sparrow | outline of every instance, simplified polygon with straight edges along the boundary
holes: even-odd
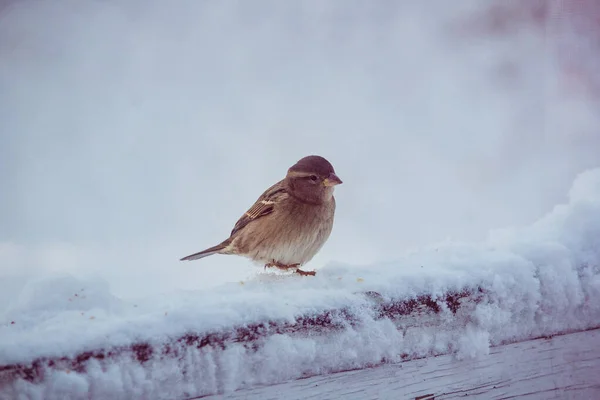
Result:
[[[214,254],[235,255],[246,257],[258,263],[264,263],[264,268],[273,267],[283,270],[294,269],[299,275],[315,275],[315,271],[304,271],[298,268],[313,258],[327,241],[332,230],[336,205],[334,194],[334,187],[342,183],[341,179],[337,176],[331,163],[321,156],[310,155],[301,159],[288,169],[285,177],[267,189],[257,200],[237,221],[227,239],[217,245],[184,257],[179,261],[200,259]]]

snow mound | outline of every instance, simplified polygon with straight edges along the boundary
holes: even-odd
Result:
[[[489,240],[481,243],[443,243],[383,264],[354,267],[331,264],[311,278],[263,273],[248,281],[230,283],[209,291],[176,292],[132,302],[112,297],[106,285],[98,281],[81,281],[69,276],[48,276],[29,283],[3,314],[0,323],[0,398],[79,399],[89,394],[94,398],[182,398],[233,391],[239,388],[276,383],[305,376],[454,352],[459,359],[486,356],[491,345],[600,326],[600,168],[582,173],[573,184],[567,204],[560,205],[531,226],[491,232]]]

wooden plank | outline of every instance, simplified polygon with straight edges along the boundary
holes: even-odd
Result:
[[[446,355],[380,366],[373,368],[312,377],[271,386],[242,390],[224,396],[228,399],[340,399],[391,399],[440,400],[464,398],[475,399],[526,399],[530,400],[575,399],[600,400],[600,329],[587,331],[499,346],[491,348],[489,355],[469,360],[457,360],[451,355]],[[221,399],[223,396],[207,396],[202,399]]]

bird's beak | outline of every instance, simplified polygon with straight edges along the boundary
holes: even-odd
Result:
[[[341,179],[334,173],[330,173],[330,174],[328,177],[324,179],[323,184],[324,186],[328,187],[337,185],[343,183]]]

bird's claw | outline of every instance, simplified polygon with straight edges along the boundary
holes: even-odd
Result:
[[[282,265],[274,261],[272,261],[270,262],[265,264],[264,267],[265,271],[268,268],[276,267],[277,268],[282,268]]]
[[[283,267],[284,266],[280,264],[273,260],[274,261],[269,262],[265,264],[264,268],[266,271],[266,268],[270,268],[274,267],[282,269]]]
[[[316,275],[316,271],[304,271],[300,269],[296,269],[295,273],[297,273],[302,276],[314,276]]]
[[[287,270],[295,268],[295,273],[298,273],[299,275],[306,276],[313,276],[317,273],[314,271],[304,271],[298,268],[301,265],[298,263],[287,265],[279,263],[273,260],[273,261],[269,262],[264,265],[264,269],[266,270],[266,268],[275,267],[283,270]]]

